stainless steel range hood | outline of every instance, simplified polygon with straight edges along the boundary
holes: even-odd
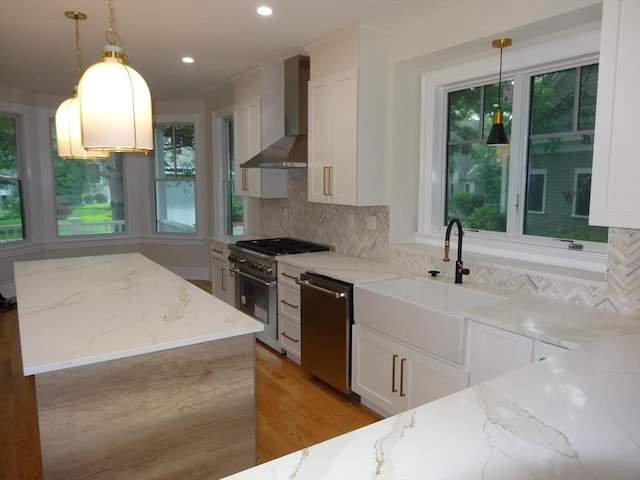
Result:
[[[285,60],[284,98],[285,124],[285,136],[239,166],[243,168],[306,168],[308,155],[307,148],[307,121],[308,83],[310,76],[310,64],[309,57],[303,56],[297,56]]]

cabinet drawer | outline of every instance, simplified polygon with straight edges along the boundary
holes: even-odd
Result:
[[[300,316],[300,295],[299,288],[295,288],[288,285],[279,285],[278,305],[279,304],[278,310],[279,314],[283,314],[299,322]]]
[[[213,258],[218,260],[222,260],[228,262],[229,250],[227,245],[215,242],[211,242],[210,246],[211,252]]]
[[[300,358],[301,347],[300,334],[300,326],[297,322],[292,321],[285,317],[279,316],[279,326],[280,330],[279,341],[281,346],[288,352]]]
[[[291,266],[285,263],[278,262],[278,281],[282,285],[288,285],[299,289],[299,285],[296,283],[300,278],[300,274],[305,272],[305,269]]]

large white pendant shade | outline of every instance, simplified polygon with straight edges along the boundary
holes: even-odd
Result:
[[[74,96],[61,103],[56,112],[55,119],[58,156],[62,158],[85,159],[108,158],[109,153],[101,150],[89,151],[84,148],[82,144],[82,138],[79,101],[74,91]]]
[[[124,64],[122,51],[120,47],[108,44],[103,52],[103,62],[94,64],[85,71],[80,80],[78,87],[78,95],[83,147],[88,151],[104,150],[122,152],[148,152],[153,150],[152,108],[150,91],[142,76],[132,68]]]

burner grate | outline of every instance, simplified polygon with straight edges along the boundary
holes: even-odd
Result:
[[[250,240],[244,240],[236,242],[236,245],[244,249],[267,255],[281,255],[317,252],[331,250],[328,246],[300,240],[288,237],[276,238]]]

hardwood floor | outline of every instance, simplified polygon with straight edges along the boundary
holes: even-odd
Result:
[[[258,342],[256,347],[258,422],[258,462],[262,463],[379,420],[380,416],[363,406],[356,400],[346,397],[305,373],[301,368],[290,360]],[[19,341],[17,314],[16,309],[0,314],[0,479],[42,479],[34,377],[23,377]],[[192,281],[198,286],[210,292],[211,288],[209,281]]]

